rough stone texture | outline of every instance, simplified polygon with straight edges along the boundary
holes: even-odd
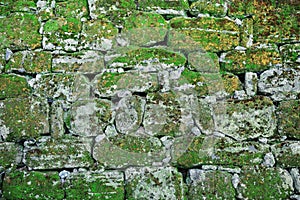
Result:
[[[257,94],[257,90],[258,78],[256,73],[248,72],[246,73],[245,74],[245,90],[247,95],[252,96],[256,95]]]
[[[16,171],[12,171],[6,175],[3,182],[3,197],[6,199],[64,199],[64,193],[60,179],[57,172],[36,172]]]
[[[217,0],[209,1],[206,0],[202,1],[197,1],[192,3],[190,7],[190,10],[191,14],[196,16],[199,15],[207,14],[215,16],[224,17],[226,14],[226,10],[227,10],[225,2],[221,0]]]
[[[176,30],[189,36],[199,43],[199,45],[208,51],[212,51],[217,52],[223,50],[230,50],[238,46],[239,42],[239,29],[236,23],[227,19],[223,18],[202,17],[198,19],[186,18],[175,18],[170,21],[170,25],[172,29]]]
[[[293,100],[289,101],[285,101],[281,102],[277,110],[278,120],[278,129],[279,133],[283,136],[287,136],[289,138],[300,139],[300,114],[299,116],[300,110],[300,101],[298,100]]]
[[[4,143],[0,143],[0,167],[1,171],[3,169],[12,168],[16,166],[20,161],[20,154],[21,148],[17,145],[13,143],[7,142],[2,142]]]
[[[66,199],[70,200],[77,199],[98,199],[100,200],[105,199],[124,200],[124,176],[122,172],[116,171],[103,171],[105,172],[98,171],[94,171],[88,172],[84,171],[82,172],[74,172],[67,176],[64,185],[66,192]]]
[[[280,50],[283,56],[283,61],[286,66],[296,67],[299,66],[300,62],[300,44],[298,43],[299,44],[295,43],[297,44],[287,44],[280,47]]]
[[[25,147],[24,151],[25,155],[23,161],[30,169],[38,170],[39,169],[57,169],[68,168],[91,167],[93,163],[92,157],[89,152],[86,148],[84,139],[78,140],[77,138],[65,136],[65,137],[57,139],[53,139],[48,137],[41,138],[35,142],[29,142]]]
[[[296,141],[287,141],[289,142],[284,142],[272,146],[272,151],[275,155],[276,161],[277,161],[277,165],[281,167],[298,167],[300,162],[299,158],[300,150],[300,142]]]
[[[0,83],[1,81],[0,90],[0,99],[6,98],[23,97],[29,96],[31,92],[31,88],[29,86],[25,77],[16,75],[15,75],[4,74],[0,75]]]
[[[291,177],[287,171],[280,168],[272,168],[248,167],[244,167],[243,171],[240,176],[240,182],[238,186],[238,191],[239,195],[243,198],[252,199],[264,199],[268,198],[273,199],[287,199],[292,191],[292,186],[293,182]]]
[[[288,68],[286,69],[272,69],[264,71],[260,76],[260,78],[258,84],[258,89],[259,91],[264,93],[265,94],[271,95],[271,98],[275,101],[287,100],[292,99],[296,99],[298,94],[300,93],[300,74],[299,69],[296,69]]]
[[[36,138],[43,134],[49,133],[49,125],[48,116],[49,108],[47,103],[45,100],[37,98],[31,98],[21,99],[16,98],[12,99],[0,100],[0,130],[1,138],[5,141],[13,142],[17,142],[26,139]]]
[[[150,198],[155,200],[162,199],[184,199],[184,192],[182,176],[177,170],[171,167],[161,168],[149,168],[145,167],[143,168],[128,168],[125,172],[125,176],[126,180],[125,187],[127,191],[126,196],[127,199],[146,199]]]
[[[298,193],[300,192],[300,176],[299,169],[295,168],[292,168],[290,172],[291,176],[292,176],[295,188]]]
[[[265,137],[269,137],[273,135],[276,128],[276,123],[275,108],[272,102],[269,98],[265,97],[256,97],[249,100],[236,101],[216,104],[214,109],[215,113],[215,117],[216,123],[218,130],[227,135],[239,141],[246,140],[250,138]]]
[[[231,174],[227,172],[217,171],[208,171],[196,169],[192,169],[187,173],[189,173],[188,178],[188,185],[189,189],[188,196],[189,199],[202,199],[203,195],[207,199],[234,199],[235,197],[235,191],[232,185],[231,180],[232,175]]]
[[[188,55],[188,61],[190,65],[189,68],[201,72],[215,73],[219,72],[220,69],[219,64],[219,60],[216,54],[210,53],[212,54],[209,54],[201,52],[193,52]]]

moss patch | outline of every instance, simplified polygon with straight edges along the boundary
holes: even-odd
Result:
[[[13,75],[4,74],[0,75],[0,99],[6,98],[19,97],[25,97],[30,95],[31,89],[28,84],[26,78],[20,76],[14,75]]]
[[[192,3],[190,7],[191,11],[190,11],[193,15],[197,16],[199,14],[208,14],[214,16],[225,16],[226,14],[225,5],[225,1],[223,0],[218,0],[208,1],[204,0],[206,1],[197,1]]]

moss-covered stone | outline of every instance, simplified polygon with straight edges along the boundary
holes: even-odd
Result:
[[[211,1],[206,0],[202,1],[197,1],[192,3],[190,7],[190,13],[196,16],[200,14],[208,14],[214,16],[222,16],[222,17],[226,15],[226,8],[225,1],[223,0],[215,0]]]
[[[38,31],[39,31],[40,25],[36,16],[32,14],[26,13],[14,13],[4,18],[0,18],[0,49],[5,48],[9,48],[13,50],[31,49],[35,49],[41,46],[41,42],[42,38]]]
[[[240,183],[238,186],[238,191],[244,198],[251,199],[287,199],[292,191],[292,181],[290,176],[289,178],[288,172],[279,168],[265,168],[246,166],[248,167],[244,167],[240,176]]]
[[[69,102],[73,102],[79,100],[88,99],[90,96],[90,87],[87,78],[82,75],[76,74],[65,74],[59,73],[61,74],[47,74],[39,76],[35,79],[31,80],[31,83],[34,89],[34,94],[41,97],[47,98],[50,100],[65,100]]]
[[[54,5],[52,0],[47,0],[45,1],[39,1],[39,4],[37,1],[37,13],[36,13],[40,21],[44,21],[43,22],[55,17],[54,8],[55,10],[55,5]]]
[[[295,67],[299,66],[300,62],[300,44],[296,44],[298,43],[294,44],[287,44],[280,47],[280,51],[283,57],[283,63],[288,67]]]
[[[228,14],[231,16],[239,17],[243,17],[247,14],[250,14],[248,13],[247,12],[247,6],[248,8],[249,4],[250,6],[252,1],[250,0],[231,0],[228,5]]]
[[[175,18],[170,21],[170,27],[176,30],[189,36],[199,43],[205,50],[210,51],[217,52],[223,50],[223,51],[230,50],[238,46],[239,42],[239,28],[236,23],[225,18],[202,17],[197,19],[189,18]]]
[[[278,144],[272,146],[272,151],[275,155],[276,160],[277,162],[277,166],[286,168],[295,167],[299,167],[300,165],[299,154],[300,156],[300,142],[298,141],[288,141],[290,142],[285,142]]]
[[[87,21],[83,23],[81,40],[81,44],[82,48],[86,49],[99,50],[105,51],[110,50],[113,46],[114,41],[113,40],[116,36],[118,32],[118,29],[110,22],[106,19],[100,19],[102,20]]]
[[[268,146],[261,145],[254,142],[234,142],[233,140],[226,138],[221,138],[213,136],[196,136],[193,140],[189,145],[185,153],[182,154],[174,163],[175,165],[186,168],[189,168],[201,165],[209,164],[218,165],[237,166],[250,165],[261,164],[263,161],[264,155],[268,150]]]
[[[64,191],[62,187],[58,173],[54,172],[33,172],[17,171],[13,171],[7,174],[6,173],[3,183],[3,197],[6,199],[64,199]]]
[[[17,167],[16,166],[20,161],[18,158],[19,154],[21,150],[21,148],[16,145],[17,144],[5,142],[3,143],[1,142],[0,145],[0,172],[1,170],[1,169],[5,169],[13,167]],[[0,129],[1,131],[1,127]],[[0,140],[1,141],[1,139]]]
[[[0,123],[1,129],[7,130],[3,133],[1,132],[4,141],[18,142],[24,139],[37,138],[42,134],[46,134],[49,133],[49,129],[48,114],[49,110],[47,102],[45,100],[37,98],[31,98],[21,99],[16,98],[4,100],[0,102]]]
[[[126,181],[125,187],[126,191],[126,199],[131,200],[136,199],[146,199],[150,197],[153,199],[184,199],[184,189],[182,177],[182,174],[175,169],[171,167],[161,168],[149,168],[145,167],[143,168],[130,168],[126,169],[125,173]]]
[[[273,49],[265,49],[267,48],[260,49],[252,48],[245,51],[233,51],[226,53],[223,61],[225,70],[231,72],[235,73],[254,72],[264,71],[265,70],[278,65],[281,65],[281,57],[278,51]]]
[[[33,13],[36,9],[36,4],[34,0],[5,0],[1,1],[0,10],[0,15],[2,16],[6,16],[10,14],[12,12],[31,12]]]
[[[43,29],[43,33],[44,37],[42,42],[43,44],[43,48],[47,50],[56,50],[76,51],[78,46],[78,39],[80,38],[80,34],[82,27],[82,23],[79,19],[72,17],[68,17],[70,18],[63,18],[51,19],[47,21],[44,25]]]
[[[207,171],[195,169],[191,169],[193,170],[189,170],[189,181],[188,188],[189,186],[188,195],[188,199],[203,199],[204,196],[205,198],[206,199],[235,199],[235,190],[233,187],[231,182],[232,176],[231,174],[227,172],[217,171]]]
[[[150,92],[157,91],[158,89],[158,84],[157,77],[155,74],[147,73],[131,72],[133,73],[114,73],[106,72],[106,73],[98,75],[95,77],[94,82],[95,94],[96,94],[102,97],[112,96],[114,95],[119,91],[124,90],[128,90],[131,92]]]
[[[125,20],[124,28],[122,30],[122,36],[131,43],[129,44],[131,45],[142,46],[154,44],[158,42],[164,41],[167,31],[167,23],[164,18],[160,15],[159,14],[142,12],[138,12],[131,15]]]
[[[113,67],[118,66],[125,68],[132,68],[137,65],[147,66],[147,65],[151,64],[151,65],[164,63],[165,64],[175,66],[183,66],[186,62],[186,58],[181,54],[170,51],[160,48],[140,48],[138,49],[130,50],[123,56],[118,57],[109,64]]]
[[[88,73],[97,73],[101,72],[104,68],[104,61],[103,54],[97,51],[80,51],[80,52],[58,55],[54,56],[54,57],[52,61],[52,72],[69,72]]]
[[[238,140],[246,140],[252,138],[256,138],[260,136],[267,137],[272,136],[275,132],[276,127],[276,123],[275,108],[271,100],[266,97],[258,96],[252,99],[246,100],[221,103],[214,105],[215,122],[220,131]]]
[[[6,57],[5,59],[6,55],[5,56],[6,52],[4,49],[1,49],[0,52],[0,75],[3,71],[4,72],[5,67],[6,63]]]
[[[70,17],[79,19],[83,17],[88,17],[88,4],[87,0],[61,0],[57,2],[56,1],[55,9],[55,13],[57,17]]]
[[[6,71],[9,72],[15,70],[22,72],[24,71],[28,73],[39,73],[50,72],[51,68],[51,64],[52,56],[49,52],[35,51],[37,52],[29,51],[21,51],[23,52],[18,52],[13,54],[13,55],[6,66]]]
[[[26,146],[25,151],[24,163],[31,169],[37,169],[42,170],[47,169],[68,168],[91,167],[93,164],[93,160],[91,155],[86,148],[84,139],[79,139],[75,137],[67,136],[60,138],[56,139],[48,137],[42,138],[36,142],[36,144]]]
[[[253,44],[253,19],[249,18],[246,18],[241,21],[241,23],[242,23],[240,27],[240,46],[246,47],[248,48],[252,46]]]
[[[278,109],[277,108],[278,122],[278,127],[279,133],[283,136],[287,136],[288,138],[299,139],[300,139],[300,100],[293,100],[289,101],[284,101],[280,103]]]
[[[193,52],[188,55],[188,59],[189,69],[194,70],[199,72],[203,72],[214,73],[219,72],[220,68],[219,64],[219,60],[218,56],[214,53],[213,53],[194,52]]]
[[[26,78],[22,77],[22,76],[6,74],[2,74],[1,76],[0,74],[0,99],[18,97],[25,97],[30,95],[31,89],[28,84]]]
[[[223,86],[225,90],[225,91],[231,95],[233,95],[235,91],[241,90],[243,88],[242,85],[241,81],[239,79],[236,75],[229,73],[227,73],[222,75],[221,74],[223,82]]]
[[[118,171],[107,171],[101,172],[93,171],[91,172],[71,173],[67,178],[65,184],[66,198],[64,199],[71,200],[93,199],[100,200],[106,199],[117,200],[123,200],[125,191],[124,190],[124,186],[123,173]]]

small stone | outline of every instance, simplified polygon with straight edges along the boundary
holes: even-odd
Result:
[[[264,162],[261,164],[267,167],[273,167],[275,164],[275,159],[272,153],[267,153],[264,157]]]
[[[256,95],[257,91],[258,78],[256,73],[248,72],[246,73],[245,74],[245,87],[246,93],[248,96],[252,96]]]
[[[284,142],[280,143],[282,144],[277,144],[272,146],[272,152],[274,153],[276,160],[277,167],[278,166],[287,168],[288,167],[298,167],[300,164],[299,156],[300,154],[300,142],[298,141],[292,141],[286,142],[288,141]]]
[[[295,168],[292,168],[290,172],[290,173],[292,177],[294,182],[294,186],[297,192],[299,193],[300,191],[300,176],[299,169]]]

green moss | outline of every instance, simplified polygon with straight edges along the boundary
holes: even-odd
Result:
[[[14,171],[5,175],[3,183],[3,197],[6,199],[36,199],[34,198],[43,199],[64,199],[64,192],[60,182],[60,179],[57,173],[49,172],[30,172]]]
[[[0,143],[0,163],[1,169],[3,168],[5,169],[10,168],[14,166],[16,166],[17,162],[17,156],[19,152],[21,149],[17,147],[18,146],[13,143]]]
[[[233,74],[232,74],[227,73],[222,75],[222,79],[225,91],[230,94],[234,94],[234,92],[242,89],[242,84],[239,79],[238,77]]]
[[[3,74],[4,75],[0,75],[0,83],[1,81],[0,90],[0,99],[6,98],[19,97],[25,97],[30,95],[31,89],[28,84],[26,79],[23,77],[15,75],[11,75]]]
[[[215,16],[224,16],[226,15],[225,10],[225,2],[222,0],[214,0],[212,1],[197,1],[191,4],[190,8],[193,15],[204,14],[209,14]]]
[[[83,17],[88,17],[88,2],[85,0],[67,0],[69,1],[57,2],[56,5],[55,10],[56,16],[61,17],[68,17],[75,18],[79,20]]]
[[[167,23],[164,18],[160,15],[159,14],[143,12],[138,12],[140,13],[135,13],[135,14],[128,17],[125,22],[125,30],[132,29],[142,28],[149,27],[153,28],[157,27],[166,28]]]
[[[168,9],[181,10],[185,10],[189,9],[189,6],[187,1],[185,0],[165,1],[155,0],[138,0],[138,4],[140,9],[145,10],[154,10],[158,8],[158,7],[162,9]]]
[[[277,166],[285,168],[289,168],[296,167],[300,166],[299,153],[299,151],[298,150],[300,145],[299,142],[282,142],[284,143],[275,144],[272,149],[272,152],[274,152],[276,158],[276,162]]]

